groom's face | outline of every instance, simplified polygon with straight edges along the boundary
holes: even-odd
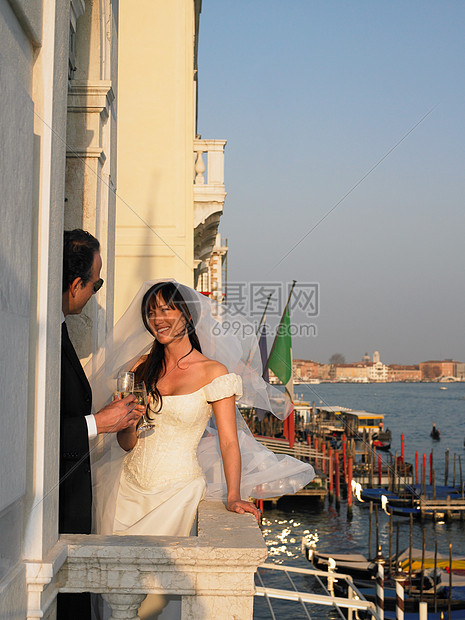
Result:
[[[97,251],[94,255],[94,259],[92,267],[91,276],[89,280],[86,284],[83,284],[81,279],[77,278],[70,286],[69,291],[69,314],[80,314],[82,310],[94,293],[94,285],[99,281],[102,264],[102,260],[100,255]]]

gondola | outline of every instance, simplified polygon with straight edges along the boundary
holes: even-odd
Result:
[[[421,570],[418,563],[421,556],[421,549],[412,549],[412,576],[411,589],[407,583],[404,604],[406,615],[414,620],[418,618],[418,603],[422,600],[428,603],[428,619],[435,617],[434,612],[435,606],[438,611],[438,619],[440,612],[447,612],[449,601],[449,575],[443,570],[448,564],[448,559],[439,553],[438,557],[436,575],[436,596],[434,592],[434,571],[431,564],[431,552],[425,552],[423,583],[423,589],[420,595]],[[331,572],[351,575],[355,586],[367,600],[376,601],[376,589],[375,580],[377,569],[376,563],[369,560],[361,554],[335,554],[321,553],[313,546],[304,544],[303,548],[307,558],[315,568],[327,571],[331,566]],[[465,577],[454,573],[451,601],[452,619],[465,617]],[[396,603],[395,580],[386,574],[384,592],[384,609],[394,611]],[[409,550],[405,550],[393,559],[391,566],[401,563],[407,579]],[[461,572],[465,558],[456,558],[453,563],[453,571]],[[335,581],[334,588],[342,595],[346,595],[344,581]],[[388,615],[384,618],[395,618],[395,615]]]
[[[440,440],[440,432],[437,428],[435,424],[434,423],[430,434],[430,435],[433,440],[438,441]]]

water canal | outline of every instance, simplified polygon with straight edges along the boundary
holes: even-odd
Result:
[[[388,384],[325,384],[306,386],[296,386],[296,393],[301,400],[329,405],[336,405],[385,414],[385,425],[392,430],[392,452],[397,451],[400,455],[400,437],[403,432],[405,439],[405,460],[414,462],[415,451],[429,455],[433,449],[437,483],[444,483],[444,453],[449,448],[449,484],[452,483],[453,455],[461,456],[463,472],[465,478],[465,383],[446,384],[430,383],[392,383]],[[355,501],[352,520],[347,519],[346,504],[342,503],[339,512],[327,503],[323,507],[295,504],[284,510],[267,510],[264,515],[263,531],[269,552],[268,562],[309,568],[308,564],[301,553],[302,536],[312,536],[321,551],[368,554],[368,534],[369,510]],[[434,541],[437,540],[439,553],[447,554],[450,541],[455,555],[465,556],[465,521],[434,522],[414,522],[413,545],[421,548],[424,527],[426,535],[426,548],[434,551]],[[306,617],[297,604],[275,601],[273,605],[278,618],[297,620]],[[386,556],[389,549],[389,519],[381,510],[379,515],[380,543]],[[401,549],[408,546],[409,534],[409,519],[394,518],[394,529],[399,522],[399,540]],[[320,607],[308,606],[313,619],[338,618],[335,611]],[[254,620],[263,620],[271,617],[263,599],[255,599]],[[317,591],[317,586],[312,578],[304,578],[298,587]],[[434,421],[441,432],[441,440],[435,443],[429,436]],[[278,588],[285,587],[282,576],[269,580],[266,585]],[[456,463],[456,480],[458,485],[458,457]]]

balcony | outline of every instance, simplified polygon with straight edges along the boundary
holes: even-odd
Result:
[[[194,143],[194,248],[194,259],[199,266],[210,257],[215,241],[226,195],[224,184],[224,149],[226,144],[226,140],[208,140],[196,139]]]
[[[112,617],[136,620],[139,607],[147,593],[181,596],[181,620],[232,618],[251,619],[253,614],[254,572],[267,556],[266,547],[257,524],[251,515],[240,515],[227,512],[222,502],[206,501],[200,503],[198,513],[198,536],[188,537],[62,535],[44,562],[27,562],[28,604],[27,620],[46,616],[58,592],[85,592],[101,593],[112,609]]]

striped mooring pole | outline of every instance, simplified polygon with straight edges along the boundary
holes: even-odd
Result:
[[[377,550],[377,554],[375,558],[375,561],[377,565],[376,590],[376,609],[380,620],[384,620],[384,567],[385,561],[381,550],[381,546],[379,545]]]
[[[396,620],[404,620],[404,585],[406,577],[406,574],[402,572],[399,568],[394,577],[396,589]]]
[[[427,602],[420,602],[419,605],[419,620],[427,620],[428,615],[428,611]]]

